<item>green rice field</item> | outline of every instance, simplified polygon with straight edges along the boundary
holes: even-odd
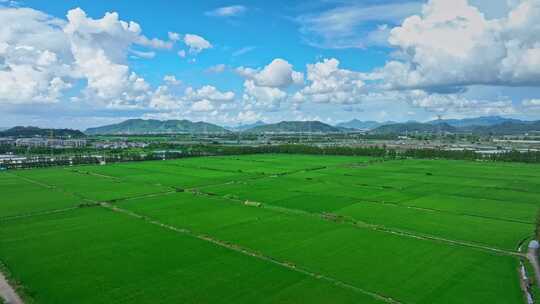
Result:
[[[519,261],[524,258],[517,249],[534,236],[540,204],[540,170],[536,165],[438,160],[386,160],[362,157],[263,154],[242,156],[189,158],[176,160],[10,171],[0,173],[0,268],[27,303],[380,303],[406,304],[525,303],[518,272]]]

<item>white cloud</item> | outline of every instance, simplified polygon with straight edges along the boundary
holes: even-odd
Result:
[[[265,109],[272,111],[279,109],[281,102],[286,100],[287,94],[284,90],[294,84],[299,85],[304,82],[304,76],[301,72],[294,71],[292,65],[283,59],[277,58],[261,69],[255,69],[243,67],[237,67],[236,72],[247,80],[244,81],[244,87],[243,100],[247,107],[251,107]]]
[[[179,41],[181,39],[181,35],[179,33],[173,32],[168,32],[168,36],[169,40],[174,41]]]
[[[385,4],[368,6],[361,4],[357,4],[341,6],[316,14],[308,14],[299,16],[296,20],[300,25],[300,31],[306,36],[305,39],[310,45],[323,48],[363,48],[372,45],[386,45],[389,32],[386,25],[389,24],[397,24],[407,17],[420,11],[421,7],[421,2],[409,2]],[[376,24],[374,28],[370,28],[372,22]]]
[[[87,17],[83,10],[78,8],[69,11],[67,15],[68,23],[64,28],[71,45],[71,50],[75,60],[74,64],[76,72],[87,80],[86,94],[88,99],[95,99],[107,103],[114,108],[125,107],[129,108],[139,105],[145,101],[150,88],[144,79],[129,71],[126,61],[126,54],[130,46],[140,40],[141,28],[137,23],[121,21],[116,13],[106,13],[102,19],[94,19]]]
[[[421,90],[412,90],[402,95],[409,104],[415,107],[422,108],[430,112],[443,113],[464,113],[468,115],[504,115],[515,114],[516,110],[511,100],[503,98],[495,100],[488,100],[468,98],[462,94],[431,94]]]
[[[164,82],[170,85],[174,85],[176,86],[181,84],[181,81],[177,79],[176,78],[174,75],[165,75],[163,79]]]
[[[251,110],[246,110],[248,111],[241,111],[237,114],[236,121],[242,123],[252,123],[260,120],[263,118],[261,114],[261,113],[256,112]]]
[[[260,86],[276,88],[284,88],[294,84],[299,84],[303,83],[303,74],[293,70],[292,65],[283,59],[279,58],[275,59],[261,70],[257,70],[243,67],[239,67],[236,71],[242,76],[248,79],[252,79],[257,86]]]
[[[185,50],[181,50],[177,52],[178,56],[182,58],[185,58],[186,57],[186,53]]]
[[[209,100],[201,100],[194,103],[193,104],[191,108],[193,111],[198,112],[209,112],[214,110],[215,108]]]
[[[196,101],[207,100],[215,102],[229,102],[234,100],[235,95],[232,91],[223,92],[219,91],[215,86],[206,85],[198,89],[194,89],[191,87],[186,88],[185,93],[185,99],[192,101]]]
[[[189,48],[190,53],[195,54],[197,54],[206,49],[212,48],[212,47],[211,43],[204,38],[200,36],[193,34],[186,34],[184,37],[184,42]]]
[[[308,101],[323,103],[328,103],[349,104],[361,102],[361,96],[364,92],[363,74],[339,68],[339,61],[333,58],[331,59],[326,59],[321,62],[307,65],[307,75],[308,85],[293,95],[292,99],[295,103]]]
[[[156,90],[152,95],[150,99],[149,106],[150,108],[165,111],[177,110],[181,109],[183,105],[183,101],[181,99],[177,98],[172,94],[170,92],[168,86],[159,86]]]
[[[150,39],[146,37],[141,35],[142,36],[138,36],[135,42],[136,43],[140,45],[152,48],[159,49],[171,49],[173,45],[171,41],[165,41],[155,38]]]
[[[522,101],[521,105],[527,108],[540,108],[540,99],[526,99]]]
[[[217,74],[225,72],[226,66],[225,64],[219,64],[217,65],[212,66],[205,70],[208,71],[206,72]]]
[[[0,8],[0,103],[17,104],[40,103],[52,103],[57,102],[65,90],[71,87],[70,78],[72,73],[71,65],[72,59],[66,37],[62,30],[65,22],[35,10],[26,8]]]
[[[213,17],[231,17],[240,15],[246,12],[247,8],[245,6],[239,5],[232,5],[234,6],[229,6],[221,7],[211,11],[206,12],[205,15]]]
[[[156,55],[157,54],[153,51],[142,51],[132,50],[131,48],[130,53],[131,53],[135,55],[135,56],[140,58],[151,59],[155,57]]]
[[[235,57],[243,55],[252,51],[256,49],[256,47],[254,46],[247,46],[242,48],[241,48],[233,52],[232,55],[233,56]]]
[[[243,100],[247,105],[248,109],[252,107],[272,111],[279,109],[280,103],[286,100],[287,93],[278,88],[262,86],[257,86],[253,80],[246,80],[244,83],[244,87]]]
[[[536,85],[540,84],[540,12],[540,0],[523,0],[509,12],[507,17],[499,19],[486,19],[482,13],[465,0],[431,0],[423,7],[422,14],[408,17],[400,27],[392,29],[389,42],[401,51],[403,60],[390,62],[376,73],[391,88],[420,88],[435,90],[446,87],[459,87],[477,84],[517,86]]]

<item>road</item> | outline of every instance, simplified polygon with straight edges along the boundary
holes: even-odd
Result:
[[[0,295],[4,300],[6,304],[25,304],[22,300],[17,294],[14,289],[10,286],[5,276],[0,272]]]

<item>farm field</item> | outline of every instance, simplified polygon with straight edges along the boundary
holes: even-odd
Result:
[[[207,157],[174,160],[0,172],[0,264],[28,303],[383,303],[524,303],[517,268],[521,257],[517,247],[533,236],[540,204],[540,170],[534,165],[435,160],[383,160],[367,157],[271,155]]]

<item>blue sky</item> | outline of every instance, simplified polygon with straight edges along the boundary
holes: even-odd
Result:
[[[540,16],[539,0],[496,0],[364,1],[332,0],[306,1],[151,1],[0,1],[0,80],[0,108],[3,118],[0,126],[25,125],[83,128],[139,117],[143,118],[204,120],[225,125],[234,125],[262,120],[267,122],[314,119],[335,123],[356,118],[363,120],[428,120],[440,115],[447,117],[463,117],[498,115],[530,119],[540,119],[540,28],[535,20]]]

